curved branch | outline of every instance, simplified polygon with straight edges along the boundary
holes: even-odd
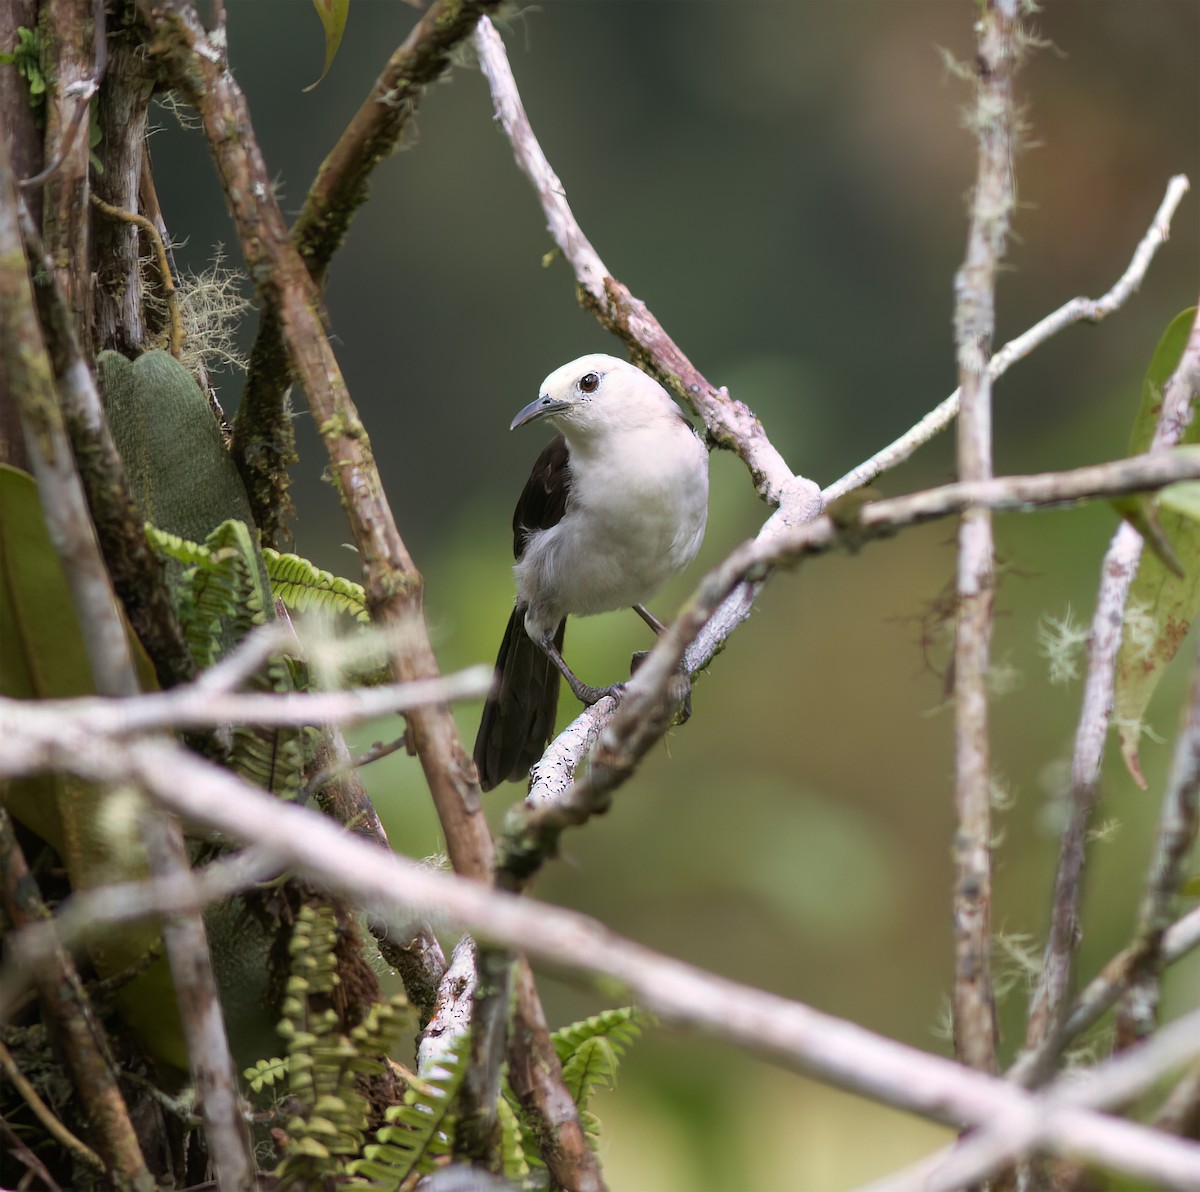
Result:
[[[511,143],[517,164],[533,185],[547,219],[550,234],[574,270],[582,302],[606,329],[618,336],[641,362],[702,418],[712,440],[742,457],[761,496],[778,505],[795,478],[750,408],[730,397],[726,388],[714,386],[698,371],[644,304],[610,274],[573,217],[562,184],[543,153],[529,123],[501,39],[491,22],[483,17],[475,30],[474,45],[494,100],[496,116]]]

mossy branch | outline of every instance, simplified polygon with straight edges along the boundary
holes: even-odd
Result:
[[[356,212],[368,196],[368,180],[376,165],[394,153],[411,123],[423,91],[449,68],[452,51],[469,36],[480,16],[499,7],[500,0],[436,0],[390,58],[359,109],[320,168],[292,230],[292,240],[318,289],[323,287],[327,269]],[[277,547],[283,538],[289,509],[287,466],[294,461],[294,442],[285,395],[294,378],[277,312],[267,307],[252,351],[243,400],[234,422],[233,454],[251,498],[254,515],[265,545]]]

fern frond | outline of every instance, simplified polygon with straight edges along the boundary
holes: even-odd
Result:
[[[274,618],[272,598],[253,534],[243,521],[232,518],[220,524],[201,545],[147,524],[147,538],[161,554],[183,565],[175,591],[176,603],[190,653],[201,670],[212,665],[256,627]],[[233,746],[228,764],[250,782],[286,798],[299,791],[304,755],[303,735],[298,729],[235,725],[232,732]],[[292,677],[284,660],[274,657],[251,681],[253,689],[265,691],[292,691]]]
[[[286,1124],[285,1156],[275,1172],[280,1189],[322,1188],[346,1175],[349,1163],[363,1153],[371,1106],[358,1087],[360,1077],[383,1072],[382,1056],[395,1045],[411,1017],[402,998],[371,1008],[363,1022],[347,1036],[340,1031],[338,1016],[327,1002],[340,982],[335,951],[338,931],[336,915],[330,906],[301,906],[288,948],[292,972],[286,987],[279,1033],[287,1042],[288,1091],[296,1110]]]
[[[442,1061],[435,1073],[410,1086],[403,1103],[386,1110],[386,1124],[376,1132],[377,1141],[363,1148],[363,1160],[349,1164],[348,1173],[372,1179],[382,1188],[396,1190],[412,1173],[426,1174],[439,1165],[438,1161],[451,1153],[455,1135],[454,1103],[470,1057],[469,1035],[464,1034]]]
[[[530,1173],[530,1165],[525,1154],[524,1134],[518,1115],[505,1097],[501,1096],[497,1101],[497,1113],[500,1129],[500,1154],[503,1175],[511,1179],[521,1180]]]
[[[611,1045],[618,1060],[629,1045],[636,1040],[647,1026],[653,1025],[653,1017],[634,1005],[605,1011],[560,1029],[552,1033],[551,1039],[560,1060],[564,1065],[578,1049],[592,1039],[605,1038]]]
[[[592,1091],[598,1086],[614,1088],[619,1055],[611,1041],[603,1036],[596,1036],[586,1040],[575,1049],[563,1065],[564,1082],[577,1107],[582,1110],[586,1107]]]
[[[262,552],[274,595],[292,612],[315,610],[347,614],[360,623],[370,623],[364,590],[361,585],[323,570],[301,557],[264,548]]]
[[[256,1093],[260,1092],[264,1087],[272,1087],[277,1083],[282,1082],[288,1071],[288,1059],[281,1057],[273,1057],[269,1059],[260,1059],[251,1067],[245,1069],[242,1074],[243,1078],[249,1083],[252,1090]]]

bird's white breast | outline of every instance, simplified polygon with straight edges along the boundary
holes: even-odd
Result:
[[[615,610],[648,600],[665,582],[686,567],[698,551],[706,525],[708,488],[707,454],[698,437],[674,414],[651,425],[614,431],[599,442],[569,443],[571,484],[566,513],[558,525],[532,536],[515,571],[519,598],[530,605],[527,627],[552,630],[564,614],[586,615]]]

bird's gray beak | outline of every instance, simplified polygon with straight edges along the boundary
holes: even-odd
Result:
[[[516,415],[510,426],[511,431],[525,424],[540,418],[560,413],[569,408],[570,403],[560,399],[556,399],[547,394],[543,394],[525,407]]]

